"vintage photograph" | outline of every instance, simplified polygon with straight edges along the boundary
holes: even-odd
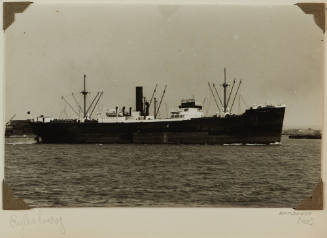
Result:
[[[219,207],[322,209],[321,152],[323,122],[324,70],[324,40],[325,22],[323,4],[263,5],[212,4],[100,3],[52,3],[12,2],[4,4],[4,20],[5,166],[3,183],[8,194],[7,209],[57,207]],[[8,205],[11,198],[18,200],[18,205]]]

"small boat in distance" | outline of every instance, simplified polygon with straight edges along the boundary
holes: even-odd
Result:
[[[232,100],[232,95],[235,84],[235,79],[228,96],[227,89],[230,85],[226,81],[226,69],[223,86],[223,101],[220,97],[219,93],[214,84],[208,86],[215,101],[218,111],[215,115],[205,116],[202,109],[202,105],[196,103],[195,99],[186,99],[182,100],[176,111],[171,112],[169,118],[157,118],[166,89],[166,86],[159,101],[154,97],[155,89],[149,102],[143,95],[143,87],[136,87],[136,106],[135,110],[117,107],[93,118],[93,112],[103,93],[99,91],[87,109],[86,98],[88,94],[85,87],[85,74],[84,78],[84,88],[82,92],[84,104],[79,113],[73,109],[81,117],[67,120],[50,118],[42,116],[30,121],[33,131],[37,136],[36,140],[40,143],[126,143],[149,144],[233,144],[237,143],[244,144],[272,144],[280,142],[285,110],[285,105],[278,105],[252,106],[239,115],[231,113],[241,82],[239,84]],[[153,102],[153,115],[150,115],[149,110]]]

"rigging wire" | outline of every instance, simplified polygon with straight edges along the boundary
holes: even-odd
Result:
[[[215,90],[218,97],[219,101],[220,102],[222,107],[224,108],[224,104],[223,104],[221,99],[220,98],[218,91],[214,83],[213,82],[213,86]]]
[[[81,106],[78,102],[73,92],[72,95],[72,96],[74,100],[76,105],[77,105],[79,113],[81,114],[83,111],[82,107]]]
[[[208,115],[211,105],[212,100],[211,99],[210,97],[209,100],[208,105],[205,112],[205,115]]]
[[[78,117],[79,115],[77,111],[76,113],[76,111],[68,101],[62,96],[61,99],[65,101],[65,102]]]
[[[208,81],[208,86],[210,90],[211,94],[214,99],[216,106],[220,113],[220,107],[219,106],[216,98],[211,87],[210,83]]]
[[[232,109],[237,95],[242,82],[242,80],[240,80],[238,87],[233,100],[231,107],[230,112],[232,112]]]
[[[227,107],[229,104],[230,98],[232,94],[234,86],[236,82],[236,79],[234,78],[233,84],[229,94],[227,102]]]

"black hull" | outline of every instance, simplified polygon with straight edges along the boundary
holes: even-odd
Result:
[[[37,122],[30,122],[34,132],[37,136],[39,142],[46,143],[102,143],[125,143],[148,144],[222,144],[241,143],[266,144],[280,142],[285,108],[283,107],[263,107],[256,109],[250,109],[241,115],[231,115],[223,118],[219,117],[212,117],[196,118],[189,120],[177,121],[169,120],[163,121],[139,122],[124,122],[108,123],[88,122],[80,123],[76,121],[54,121],[49,123]]]

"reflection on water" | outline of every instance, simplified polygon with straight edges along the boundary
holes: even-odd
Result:
[[[303,199],[311,196],[313,188],[320,180],[320,148],[321,140],[292,140],[284,137],[281,145],[263,146],[178,145],[67,145],[55,145],[20,143],[7,142],[5,148],[5,181],[14,191],[17,196],[23,198],[32,207],[119,207],[123,206],[168,207],[294,207]]]

